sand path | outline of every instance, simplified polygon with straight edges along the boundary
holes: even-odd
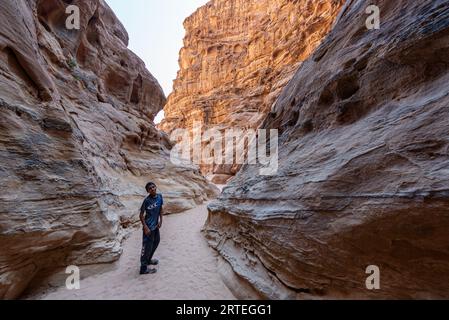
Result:
[[[206,204],[181,214],[166,216],[161,231],[161,242],[155,255],[160,261],[157,274],[143,275],[138,274],[140,252],[141,248],[141,229],[135,230],[125,242],[123,254],[117,263],[115,269],[96,275],[91,276],[81,280],[79,290],[69,290],[64,287],[57,288],[51,292],[44,290],[27,298],[36,299],[55,299],[59,300],[72,299],[123,299],[127,300],[142,299],[184,299],[188,300],[221,299],[226,300],[235,298],[222,281],[217,270],[216,254],[207,244],[200,231],[207,217]],[[80,267],[81,275],[84,268]]]

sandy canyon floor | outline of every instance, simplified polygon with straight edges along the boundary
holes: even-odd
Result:
[[[112,266],[98,274],[83,278],[83,267],[80,267],[81,279],[79,290],[68,290],[65,286],[65,276],[64,269],[59,276],[59,282],[61,286],[57,287],[45,285],[25,297],[27,299],[62,300],[77,299],[122,299],[126,300],[143,299],[151,300],[158,299],[177,299],[195,300],[220,299],[227,300],[235,298],[228,288],[224,285],[217,269],[217,255],[207,244],[201,233],[201,229],[207,217],[207,209],[205,204],[196,208],[181,214],[165,216],[161,232],[161,242],[155,256],[160,261],[157,274],[143,275],[138,274],[142,235],[140,229],[135,229],[125,243],[122,258]]]

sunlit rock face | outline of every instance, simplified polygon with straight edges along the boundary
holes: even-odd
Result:
[[[39,276],[41,270],[76,264],[111,262],[119,257],[125,228],[136,221],[146,182],[154,180],[164,194],[167,213],[179,212],[193,207],[216,193],[216,189],[192,168],[174,166],[169,160],[170,144],[166,135],[159,132],[153,122],[154,117],[162,108],[166,100],[160,86],[138,57],[127,49],[128,39],[127,32],[103,0],[70,1],[80,9],[80,30],[66,29],[66,1],[54,0],[2,0],[0,15],[0,182],[0,298],[15,298],[24,290],[32,279]]]
[[[280,129],[279,169],[276,175],[265,177],[258,175],[258,167],[244,166],[217,201],[209,205],[210,215],[204,231],[210,243],[223,257],[223,270],[234,293],[241,296],[276,298],[449,298],[449,142],[447,133],[449,129],[449,3],[445,1],[376,1],[381,13],[380,30],[368,30],[365,26],[367,1],[347,1],[333,30],[308,60],[304,62],[282,93],[262,127]],[[374,265],[380,268],[380,290],[368,290],[366,286],[366,267]]]
[[[171,94],[165,107],[165,119],[159,127],[168,133],[180,128],[193,129],[195,122],[201,122],[204,130],[216,128],[222,131],[228,128],[240,128],[251,129],[258,128],[278,96],[299,66],[313,51],[328,32],[338,13],[344,0],[301,0],[297,1],[277,0],[214,0],[199,9],[184,22],[186,34],[179,58],[180,69]],[[240,165],[208,165],[202,162],[201,169],[204,174],[212,174],[217,183],[223,183],[239,169]]]

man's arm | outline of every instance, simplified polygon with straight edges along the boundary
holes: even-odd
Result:
[[[144,204],[143,204],[141,209],[140,212],[140,220],[143,226],[143,230],[145,235],[147,235],[147,236],[151,234],[151,230],[148,227],[145,222],[144,216],[145,210],[143,209],[142,211],[142,208],[144,208]]]
[[[163,220],[163,208],[162,206],[160,211],[159,218],[158,228],[161,228]]]
[[[160,211],[159,218],[158,228],[161,228],[162,224],[164,211],[163,209],[163,205],[164,203],[162,193],[160,196],[161,203],[161,207]]]

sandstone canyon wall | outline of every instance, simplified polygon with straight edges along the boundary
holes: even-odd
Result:
[[[223,259],[223,269],[236,296],[282,298],[449,298],[449,186],[449,71],[449,2],[444,0],[408,1],[376,0],[382,14],[380,30],[369,30],[365,27],[367,0],[350,0],[345,4],[333,30],[308,60],[302,64],[279,98],[263,124],[263,128],[277,128],[281,131],[278,174],[268,177],[259,176],[257,166],[244,166],[219,198],[209,206],[209,217],[204,231],[211,245],[217,249]],[[366,269],[370,264],[380,267],[380,290],[369,290],[365,287]]]
[[[199,9],[184,22],[186,33],[179,60],[180,68],[173,90],[164,109],[165,118],[159,128],[169,133],[178,128],[192,129],[194,122],[202,122],[204,130],[212,127],[221,130],[231,127],[236,128],[258,128],[269,111],[273,103],[299,66],[313,51],[330,29],[344,0],[302,0],[298,1],[276,0],[214,0]],[[214,173],[218,179],[227,179],[239,169],[238,165],[210,165],[202,164],[201,169],[204,174]]]
[[[143,187],[148,180],[156,182],[165,195],[166,211],[170,213],[189,209],[216,193],[216,188],[212,186],[193,168],[173,166],[169,160],[170,144],[166,136],[156,129],[152,119],[165,104],[165,98],[159,85],[139,58],[127,49],[128,34],[104,0],[73,1],[49,0],[2,0],[0,15],[0,182],[0,298],[13,298],[18,296],[41,270],[76,264],[111,262],[120,256],[124,228],[138,219],[138,208],[145,193]],[[68,16],[65,12],[68,3],[77,5],[80,9],[80,30],[69,30],[64,26]]]

